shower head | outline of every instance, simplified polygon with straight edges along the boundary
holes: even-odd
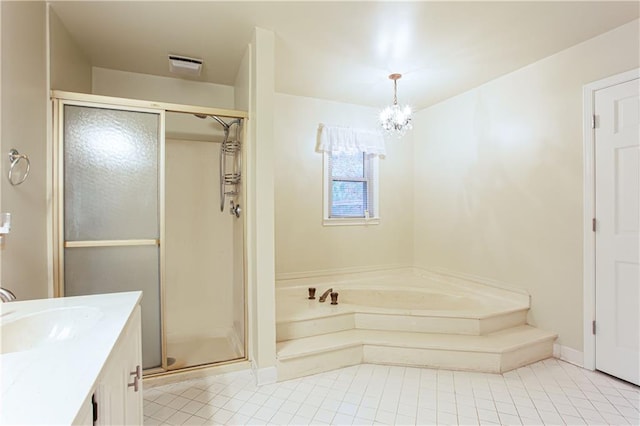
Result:
[[[198,118],[203,119],[210,118],[218,122],[223,127],[225,131],[228,131],[231,126],[235,124],[236,125],[240,125],[241,121],[239,118],[237,118],[229,123],[227,123],[223,120],[218,117],[219,116],[203,114],[198,113],[194,113],[193,115]]]

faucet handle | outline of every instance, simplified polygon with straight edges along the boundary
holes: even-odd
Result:
[[[315,296],[316,288],[312,287],[309,287],[308,290],[308,295],[309,293],[308,299],[311,300],[315,300]]]
[[[7,289],[0,287],[0,300],[3,302],[8,302],[16,300],[16,295],[15,297],[14,293]]]

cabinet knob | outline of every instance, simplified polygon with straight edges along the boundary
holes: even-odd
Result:
[[[139,379],[141,379],[141,366],[139,365],[137,365],[134,371],[130,372],[130,376],[134,376]]]
[[[130,376],[134,376],[134,379],[132,383],[128,383],[127,386],[129,387],[133,387],[135,392],[139,392],[139,382],[141,378],[141,369],[140,365],[137,365],[135,370],[131,372],[130,371]]]

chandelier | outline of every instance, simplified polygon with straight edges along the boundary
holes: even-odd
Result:
[[[389,79],[394,80],[394,90],[393,105],[388,106],[381,111],[379,117],[380,124],[387,133],[396,135],[398,137],[402,137],[407,131],[412,129],[411,119],[412,121],[412,113],[411,109],[408,105],[402,106],[398,106],[397,95],[397,82],[402,76],[401,74],[396,73],[389,75]]]

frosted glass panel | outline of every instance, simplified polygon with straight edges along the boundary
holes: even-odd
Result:
[[[160,290],[159,285],[159,250],[157,246],[132,246],[130,247],[109,247],[69,248],[65,249],[65,296],[72,296],[118,292],[142,290],[143,296],[141,304],[142,316],[142,343],[143,365],[144,369],[161,366]]]
[[[65,198],[65,237],[66,241],[91,240],[157,239],[159,234],[158,215],[158,164],[159,114],[66,105],[65,109],[64,140]]]

